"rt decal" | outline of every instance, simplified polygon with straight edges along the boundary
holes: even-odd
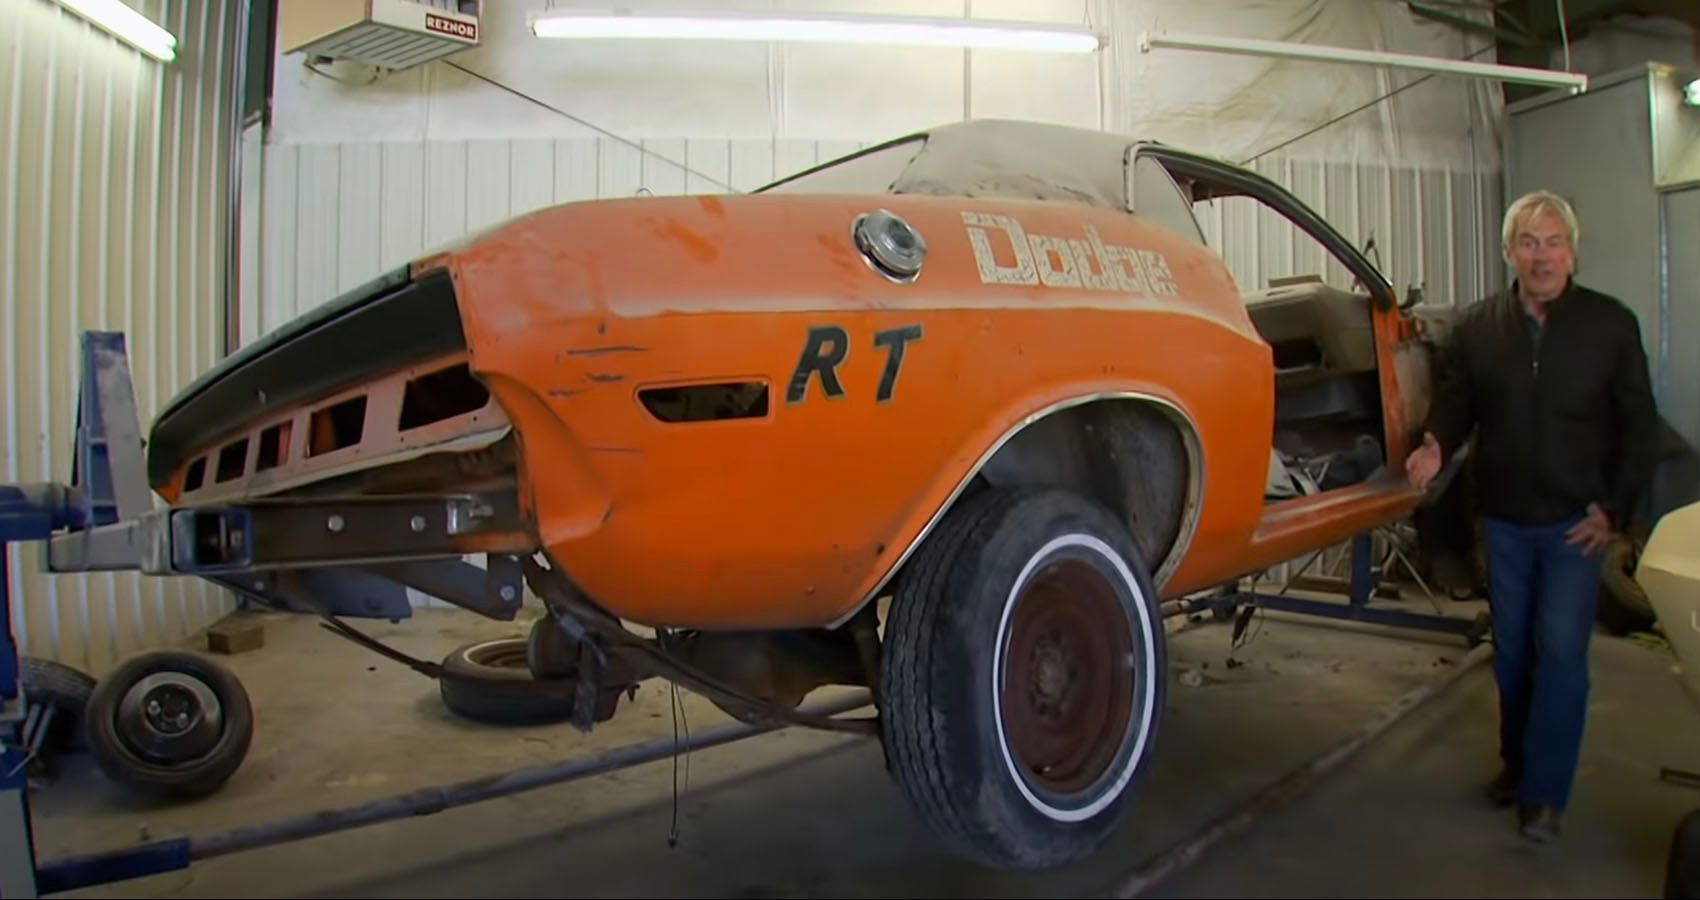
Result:
[[[829,325],[810,328],[799,360],[790,379],[787,391],[787,403],[794,404],[806,400],[810,382],[818,376],[822,392],[830,399],[841,398],[846,392],[837,371],[848,356],[850,344],[847,332],[840,326]],[[876,349],[885,351],[885,363],[876,393],[876,400],[882,403],[890,400],[894,394],[908,343],[922,338],[923,330],[919,323],[875,332],[873,344]]]

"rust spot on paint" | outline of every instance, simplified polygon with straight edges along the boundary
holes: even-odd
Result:
[[[552,388],[546,392],[551,396],[562,398],[568,398],[581,392],[575,389],[559,388]]]
[[[717,198],[712,196],[703,196],[699,198],[699,203],[704,212],[714,216],[723,218],[725,214],[724,204]]]
[[[593,381],[601,383],[610,383],[622,381],[626,377],[623,375],[613,374],[591,373],[588,377]]]
[[[833,256],[843,258],[848,257],[852,255],[850,246],[843,239],[828,233],[818,233],[817,242]]]
[[[606,334],[607,328],[607,323],[604,321],[598,323],[597,332],[599,335]]]
[[[836,269],[844,279],[844,285],[850,292],[845,298],[855,300],[854,287],[860,268],[853,252],[843,241],[831,235],[823,233],[817,235],[817,241],[827,253]]]
[[[707,263],[713,261],[719,254],[718,248],[710,240],[676,222],[668,222],[658,229],[661,234],[678,242],[693,257],[700,262]]]

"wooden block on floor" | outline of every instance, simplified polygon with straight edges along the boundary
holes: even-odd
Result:
[[[226,617],[207,628],[207,644],[209,651],[227,655],[232,655],[261,648],[264,644],[264,625],[259,619],[238,613]]]

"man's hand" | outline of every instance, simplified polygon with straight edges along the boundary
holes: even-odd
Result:
[[[1425,431],[1422,445],[1409,454],[1406,461],[1406,471],[1409,482],[1415,489],[1424,490],[1438,475],[1443,466],[1442,449],[1434,435]]]
[[[1592,556],[1608,545],[1613,537],[1613,526],[1608,516],[1597,503],[1590,503],[1585,517],[1565,533],[1568,544],[1580,547],[1585,556]]]

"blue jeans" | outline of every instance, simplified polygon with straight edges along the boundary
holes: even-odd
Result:
[[[1581,516],[1548,525],[1521,526],[1490,518],[1484,524],[1495,657],[1494,668],[1499,689],[1501,717],[1501,754],[1507,771],[1517,780],[1520,803],[1545,804],[1562,811],[1568,804],[1579,756],[1590,686],[1588,647],[1594,624],[1602,570],[1601,553],[1587,556],[1565,541],[1565,533]]]

